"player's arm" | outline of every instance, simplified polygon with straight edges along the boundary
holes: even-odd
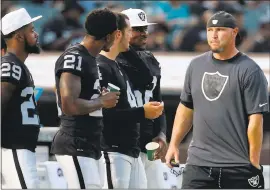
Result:
[[[250,161],[255,167],[260,168],[260,164],[259,166],[260,160],[260,155],[262,146],[263,136],[263,115],[261,114],[253,114],[249,116],[248,134],[249,149],[250,157]]]
[[[184,86],[181,93],[181,101],[177,109],[174,121],[171,139],[167,153],[165,159],[166,159],[166,163],[169,167],[173,167],[170,163],[173,158],[177,164],[180,161],[179,156],[179,146],[181,142],[192,127],[193,113],[193,100],[191,90],[192,68],[192,62],[188,67],[185,78]]]
[[[7,82],[1,82],[1,115],[4,116],[5,116],[6,111],[8,107],[8,105],[12,96],[14,91],[15,91],[16,87],[14,84]]]
[[[76,54],[68,54],[63,57],[63,61],[59,62],[56,66],[56,75],[60,76],[59,88],[61,96],[62,110],[66,115],[81,115],[88,114],[99,109],[103,107],[113,107],[116,105],[118,97],[120,93],[113,92],[107,93],[101,95],[95,99],[87,100],[79,98],[81,91],[81,79],[84,75],[84,70],[88,70],[88,67],[85,68],[85,65],[88,65],[88,63],[84,61],[82,57]]]
[[[245,79],[243,88],[244,90],[244,99],[246,107],[246,110],[249,115],[249,122],[247,132],[249,147],[249,157],[250,161],[255,167],[260,168],[259,164],[263,138],[263,113],[268,112],[269,110],[268,89],[268,84],[263,72],[259,69],[255,71]]]
[[[68,72],[64,72],[61,76],[60,81],[60,88],[62,107],[62,111],[67,115],[82,115],[90,113],[104,107],[114,107],[118,101],[117,100],[120,93],[116,92],[111,92],[101,96],[95,99],[87,100],[79,98],[79,97],[81,90],[81,78]]]
[[[81,90],[81,77],[72,74],[68,72],[65,72],[61,74],[59,87],[60,89],[62,107],[62,111],[67,115],[82,115],[90,113],[99,109],[103,107],[102,102],[100,98],[97,98],[89,101],[84,99],[79,98],[79,97]]]
[[[22,70],[20,66],[13,63],[6,62],[2,60],[1,67],[1,112],[2,110],[1,115],[4,116],[6,111],[8,107],[8,105],[14,92],[19,84],[22,76]]]
[[[188,67],[185,78],[184,86],[181,93],[181,101],[177,109],[174,122],[172,135],[171,139],[170,146],[176,146],[178,147],[181,142],[190,129],[191,129],[193,116],[193,100],[191,90],[192,70],[192,62]]]
[[[123,122],[127,121],[134,122],[138,122],[142,121],[146,118],[153,119],[157,118],[161,113],[160,114],[161,107],[159,106],[155,106],[156,103],[147,104],[142,107],[134,107],[132,108],[120,109],[117,107],[112,108],[108,109],[103,109],[104,116],[105,114],[107,118],[111,118],[113,120],[117,120]],[[113,74],[112,73],[111,69],[108,65],[108,63],[104,63],[100,61],[98,61],[101,74],[102,78],[101,82],[101,86],[107,88],[109,82],[113,83],[111,79]],[[126,93],[128,92],[124,92],[122,93]]]
[[[177,109],[174,121],[172,135],[170,143],[170,146],[179,146],[181,142],[192,127],[193,113],[193,109],[192,109],[188,107],[182,103],[180,103]]]
[[[172,132],[171,139],[167,153],[165,158],[166,160],[166,164],[170,167],[172,167],[170,162],[171,162],[172,159],[174,159],[176,163],[180,163],[179,154],[179,145],[186,135],[190,130],[192,126],[193,114],[193,109],[190,108],[185,106],[184,104],[180,103],[177,109],[174,121],[173,128]]]

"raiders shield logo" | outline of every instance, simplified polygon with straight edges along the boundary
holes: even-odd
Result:
[[[141,20],[144,21],[145,21],[146,17],[146,15],[142,12],[141,11],[138,15]]]
[[[212,20],[212,22],[215,26],[218,22],[218,20]]]
[[[201,85],[202,91],[206,99],[210,101],[214,101],[218,99],[222,93],[227,83],[229,76],[222,75],[218,72],[214,73],[211,73],[205,72],[203,76]]]
[[[258,175],[249,179],[248,180],[248,181],[250,185],[250,186],[255,187],[257,187],[259,183],[259,176]]]

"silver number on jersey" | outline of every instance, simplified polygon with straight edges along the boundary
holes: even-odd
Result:
[[[127,85],[127,93],[128,101],[131,107],[134,108],[132,107],[137,107],[136,99],[132,91],[128,81],[126,81]]]
[[[90,116],[97,117],[102,117],[102,108],[93,112],[89,113]],[[99,79],[96,79],[95,83],[94,84],[94,90],[98,90],[99,86],[100,88],[100,83]],[[99,97],[101,95],[99,94],[94,94],[91,98],[91,99],[95,99]]]
[[[21,76],[21,67],[17,65],[12,65],[12,68],[10,63],[3,63],[1,66],[1,76],[5,76],[7,77],[11,76],[17,80],[20,80]]]
[[[138,106],[143,106],[144,104],[149,102],[151,97],[152,99],[153,97],[153,91],[155,88],[157,84],[157,77],[155,76],[153,76],[153,80],[152,81],[153,85],[152,89],[148,90],[145,91],[144,100],[143,102],[142,94],[139,90],[135,90],[134,94],[135,92],[135,94]]]
[[[22,89],[21,96],[23,97],[27,97],[27,95],[32,95],[29,98],[29,100],[24,102],[21,104],[22,122],[23,125],[39,125],[39,116],[36,114],[33,115],[33,117],[29,117],[28,109],[35,109],[35,106],[33,97],[34,91],[33,87],[26,87],[23,91]]]
[[[64,68],[67,68],[74,69],[74,68],[77,70],[81,71],[82,59],[82,57],[81,56],[69,55],[65,55],[64,58],[65,62],[64,60]],[[75,68],[75,65],[76,57],[78,60],[76,68]]]

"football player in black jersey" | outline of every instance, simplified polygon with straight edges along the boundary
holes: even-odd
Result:
[[[161,70],[160,65],[152,53],[146,50],[146,44],[148,32],[147,31],[147,26],[156,23],[148,23],[146,13],[140,9],[128,9],[121,12],[126,14],[129,18],[132,29],[132,37],[130,41],[130,47],[129,51],[120,54],[117,59],[121,67],[126,71],[129,78],[135,89],[135,95],[138,106],[140,106],[150,101],[157,101],[162,102],[160,88]],[[141,122],[140,134],[141,158],[145,167],[148,188],[164,188],[162,172],[160,170],[161,160],[165,162],[164,157],[166,153],[166,119],[164,113],[161,116],[154,120],[145,119],[145,120]],[[145,146],[152,141],[159,143],[159,149],[155,153],[155,161],[149,161],[147,158]],[[143,61],[138,61],[134,58],[137,56]]]
[[[3,36],[7,45],[7,51],[5,55],[1,57],[1,118],[2,122],[1,127],[2,136],[1,134],[2,141],[1,145],[2,149],[2,174],[6,183],[7,188],[15,189],[38,188],[38,178],[37,174],[35,150],[37,143],[38,136],[40,128],[40,123],[39,116],[37,112],[36,102],[34,96],[34,82],[30,73],[27,67],[24,63],[30,53],[39,53],[40,51],[38,43],[38,34],[36,33],[32,22],[42,17],[40,16],[32,18],[24,8],[20,8],[5,15],[2,19],[2,30]]]
[[[103,109],[104,121],[103,137],[102,142],[102,147],[106,164],[107,182],[108,188],[147,188],[147,183],[144,168],[140,157],[139,156],[140,152],[139,139],[140,129],[139,122],[144,120],[145,118],[152,119],[159,117],[163,110],[163,105],[158,102],[149,102],[143,105],[137,106],[137,105],[133,89],[126,74],[119,66],[115,59],[120,52],[127,51],[129,47],[129,43],[131,36],[131,29],[128,18],[125,14],[118,13],[118,29],[114,43],[109,52],[102,51],[97,59],[102,76],[101,85],[107,87],[109,82],[110,83],[120,88],[121,95],[118,103],[115,108]]]
[[[113,107],[117,104],[120,92],[110,92],[100,89],[100,75],[95,58],[101,50],[108,51],[113,43],[117,29],[117,24],[116,15],[108,9],[97,9],[88,14],[85,23],[86,34],[81,43],[72,46],[66,49],[64,53],[60,56],[56,62],[55,67],[56,91],[58,103],[58,109],[61,122],[59,131],[56,134],[52,142],[51,153],[55,154],[57,160],[60,164],[68,184],[68,188],[75,189],[95,188],[96,189],[102,188],[103,184],[102,167],[104,164],[100,162],[101,152],[100,143],[102,127],[102,108],[109,108]]]

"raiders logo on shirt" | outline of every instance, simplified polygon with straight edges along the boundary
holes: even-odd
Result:
[[[218,99],[222,93],[228,81],[229,76],[226,76],[221,74],[217,71],[218,72],[212,73],[205,72],[203,76],[202,83],[202,91],[206,99],[210,101],[213,101]]]

